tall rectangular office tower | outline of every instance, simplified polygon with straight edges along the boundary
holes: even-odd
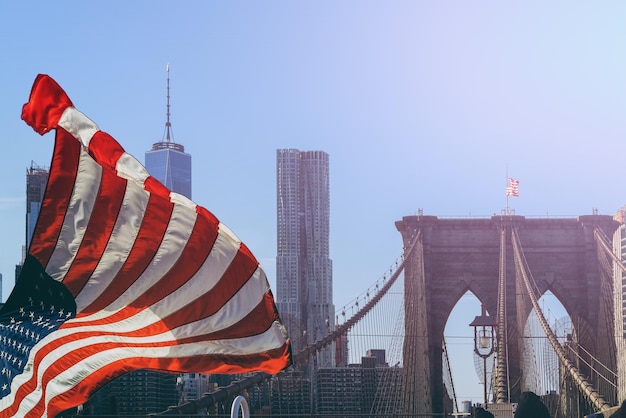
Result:
[[[329,257],[329,229],[330,207],[329,178],[329,155],[322,151],[300,151],[296,149],[278,149],[277,154],[277,270],[276,275],[277,297],[277,307],[287,327],[294,346],[294,352],[325,335],[334,328],[335,311],[333,303],[332,282],[332,262]],[[333,365],[333,350],[325,350],[320,367],[329,367]]]

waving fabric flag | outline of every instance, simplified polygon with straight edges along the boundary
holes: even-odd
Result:
[[[507,183],[506,192],[506,196],[520,197],[519,196],[519,180],[512,178],[508,178]]]
[[[126,372],[142,369],[176,372],[237,373],[252,371],[278,372],[291,364],[290,342],[277,312],[265,274],[247,247],[206,209],[167,189],[148,174],[144,167],[112,138],[76,109],[61,87],[47,75],[39,75],[34,82],[29,101],[23,108],[22,119],[40,134],[56,129],[55,143],[48,182],[39,217],[24,266],[15,288],[0,313],[0,417],[54,417],[57,413],[85,402],[94,391],[112,379]]]

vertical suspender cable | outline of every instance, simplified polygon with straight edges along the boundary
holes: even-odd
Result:
[[[372,309],[387,292],[404,270],[405,263],[416,246],[416,243],[421,242],[421,232],[419,228],[404,250],[402,260],[386,283],[369,301],[347,320],[333,331],[315,342],[306,346],[293,356],[294,365],[304,363],[318,351],[332,344],[339,336],[344,335]],[[244,390],[266,380],[272,376],[262,372],[257,372],[248,377],[244,378],[214,392],[206,393],[198,399],[190,400],[183,404],[175,407],[171,407],[164,411],[154,414],[156,416],[165,416],[197,413],[199,409],[206,408],[240,393]]]
[[[457,398],[454,386],[450,365],[449,359],[446,342],[444,337],[443,342],[443,351],[444,365],[446,368],[445,372],[446,372],[449,379],[451,388],[454,412],[459,413]]]

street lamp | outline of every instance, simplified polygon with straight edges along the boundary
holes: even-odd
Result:
[[[495,337],[497,324],[494,318],[487,315],[484,305],[481,305],[481,315],[476,317],[469,325],[474,328],[474,352],[483,359],[484,389],[484,402],[486,406],[488,400],[487,397],[487,358],[495,352],[495,347],[496,341]]]

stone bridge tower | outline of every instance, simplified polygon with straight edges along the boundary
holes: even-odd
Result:
[[[447,398],[443,383],[442,364],[442,343],[444,330],[448,317],[461,296],[470,290],[493,316],[497,315],[501,236],[504,235],[505,255],[502,266],[505,276],[505,299],[507,323],[508,379],[510,401],[516,402],[522,390],[523,373],[520,351],[524,325],[532,307],[526,298],[518,297],[526,292],[516,272],[511,241],[511,229],[516,228],[529,269],[541,295],[549,290],[561,301],[571,319],[580,343],[604,364],[615,365],[611,298],[602,297],[601,284],[612,279],[603,271],[593,230],[598,227],[610,238],[619,224],[609,216],[595,215],[564,219],[544,219],[505,215],[484,219],[440,219],[434,216],[406,216],[396,223],[406,249],[418,230],[419,239],[405,266],[405,324],[403,399],[404,413],[417,414],[443,411]]]

